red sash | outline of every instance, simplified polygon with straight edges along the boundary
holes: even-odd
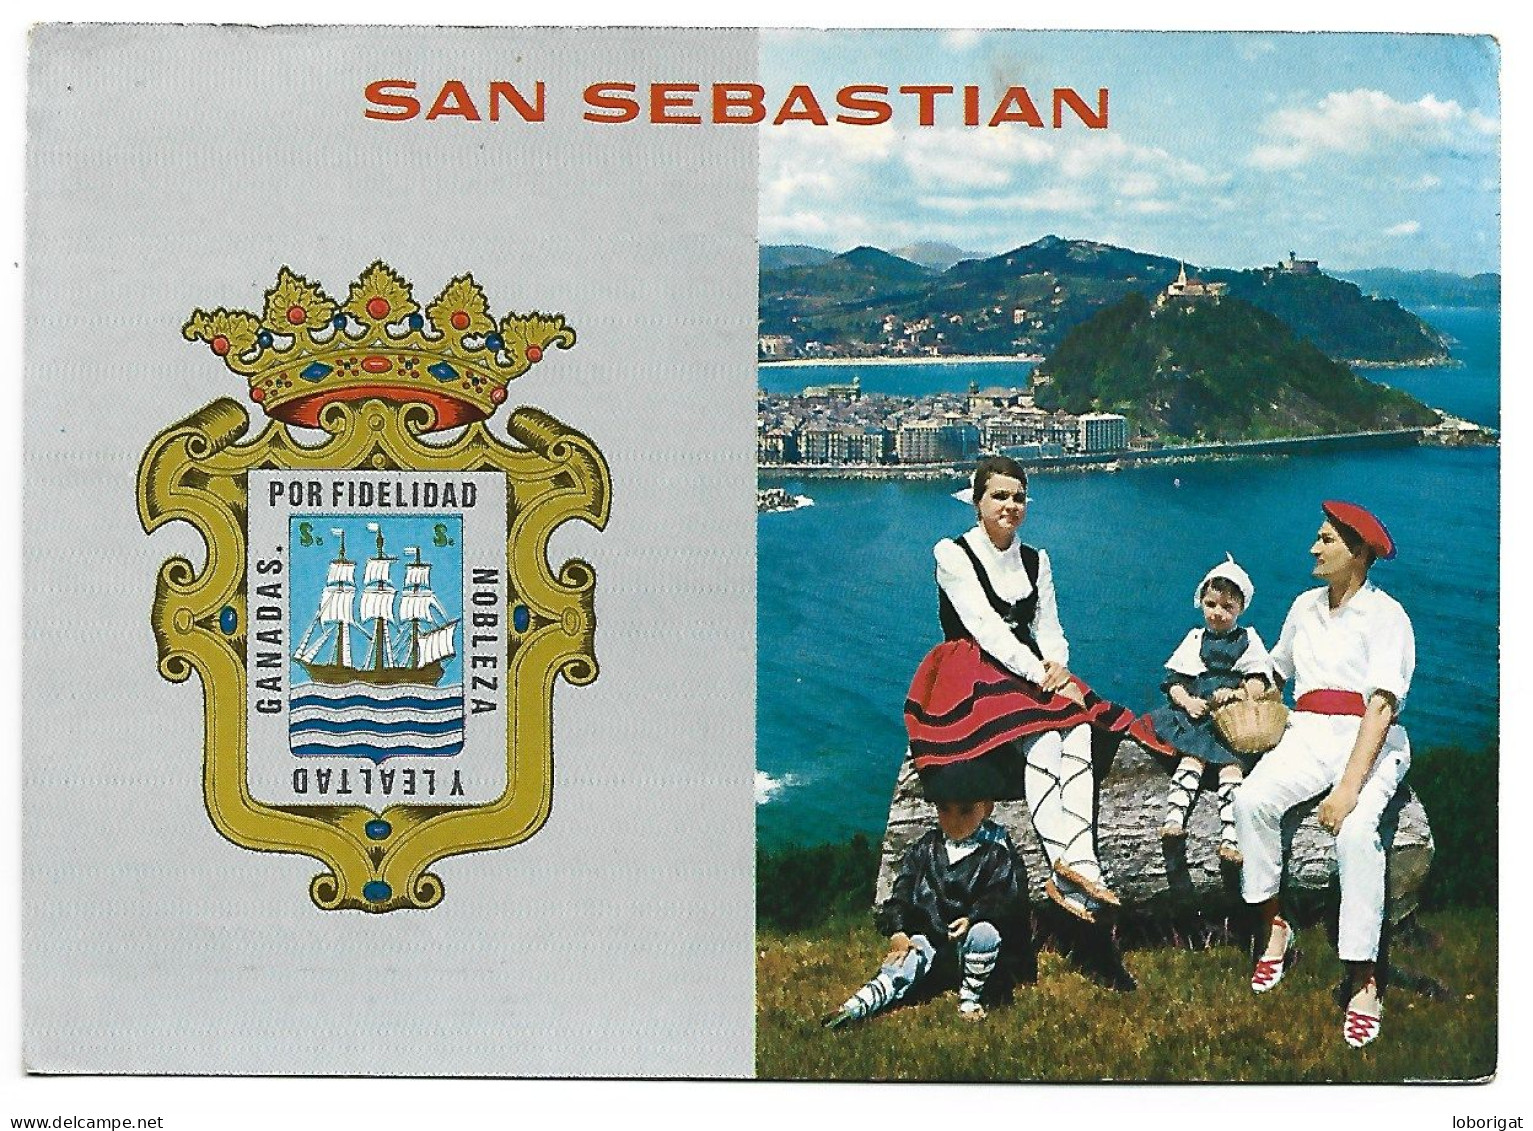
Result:
[[[1326,715],[1363,716],[1366,712],[1366,704],[1361,694],[1353,691],[1330,689],[1308,691],[1296,699],[1295,706],[1296,711]]]

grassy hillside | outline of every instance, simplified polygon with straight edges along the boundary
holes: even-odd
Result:
[[[834,1033],[820,1028],[817,1017],[834,1008],[873,971],[887,944],[863,918],[838,918],[807,935],[763,930],[758,936],[757,1072],[761,1077],[816,1080],[1167,1081],[1315,1082],[1330,1081],[1471,1080],[1496,1071],[1496,916],[1491,910],[1436,911],[1423,919],[1436,944],[1396,948],[1397,963],[1441,981],[1450,991],[1442,1001],[1395,988],[1387,997],[1382,1038],[1366,1050],[1350,1050],[1341,1039],[1341,1012],[1331,996],[1341,972],[1331,944],[1317,931],[1300,937],[1302,957],[1279,988],[1259,999],[1246,988],[1249,970],[1244,949],[1228,945],[1196,951],[1166,947],[1128,952],[1125,960],[1140,982],[1137,991],[1120,994],[1089,981],[1056,954],[1044,953],[1037,985],[1019,988],[1013,1005],[995,1008],[978,1026],[959,1020],[953,992]]]

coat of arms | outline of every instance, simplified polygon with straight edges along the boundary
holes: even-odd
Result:
[[[212,822],[225,837],[247,849],[307,853],[326,865],[311,883],[311,898],[322,909],[431,908],[443,898],[443,883],[428,867],[446,855],[510,846],[536,833],[549,813],[552,782],[552,694],[556,676],[578,685],[594,680],[594,571],[582,560],[551,569],[546,554],[550,531],[572,516],[605,526],[610,484],[604,458],[588,438],[536,408],[518,407],[506,421],[509,443],[489,427],[511,381],[576,337],[561,315],[490,315],[484,293],[469,275],[453,279],[423,310],[401,276],[380,261],[361,273],[343,303],[284,267],[260,312],[195,310],[182,330],[248,380],[248,396],[273,419],[248,440],[249,416],[236,401],[221,397],[159,434],[143,454],[137,500],[146,532],[178,519],[193,524],[207,545],[204,565],[173,556],[160,569],[151,615],[162,676],[179,683],[196,671],[205,689],[204,797]]]

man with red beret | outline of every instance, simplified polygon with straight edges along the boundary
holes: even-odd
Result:
[[[1385,851],[1378,826],[1385,810],[1410,765],[1409,738],[1396,721],[1409,688],[1415,661],[1413,628],[1401,605],[1367,580],[1374,560],[1394,558],[1396,548],[1385,526],[1362,506],[1329,500],[1321,505],[1325,516],[1310,551],[1315,559],[1313,574],[1325,584],[1300,596],[1292,606],[1271,656],[1278,675],[1291,684],[1296,703],[1281,741],[1258,764],[1234,799],[1234,817],[1243,858],[1242,891],[1246,901],[1257,906],[1259,955],[1251,979],[1251,990],[1261,994],[1277,986],[1293,957],[1295,930],[1278,914],[1283,852],[1279,827],[1286,811],[1324,793],[1317,815],[1320,825],[1335,836],[1341,896],[1337,951],[1349,970],[1349,995],[1343,1037],[1354,1048],[1373,1042],[1380,1030],[1381,1008],[1375,970],[1385,904]]]

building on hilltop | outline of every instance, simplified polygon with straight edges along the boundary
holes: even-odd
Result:
[[[1289,250],[1288,260],[1279,262],[1279,270],[1287,274],[1302,275],[1316,275],[1320,273],[1318,260],[1303,260],[1297,259],[1294,251]]]
[[[1228,291],[1228,284],[1223,282],[1207,282],[1197,277],[1188,277],[1184,262],[1180,267],[1177,279],[1168,285],[1164,292],[1157,298],[1156,308],[1163,307],[1172,300],[1194,301],[1207,300],[1217,303]]]

